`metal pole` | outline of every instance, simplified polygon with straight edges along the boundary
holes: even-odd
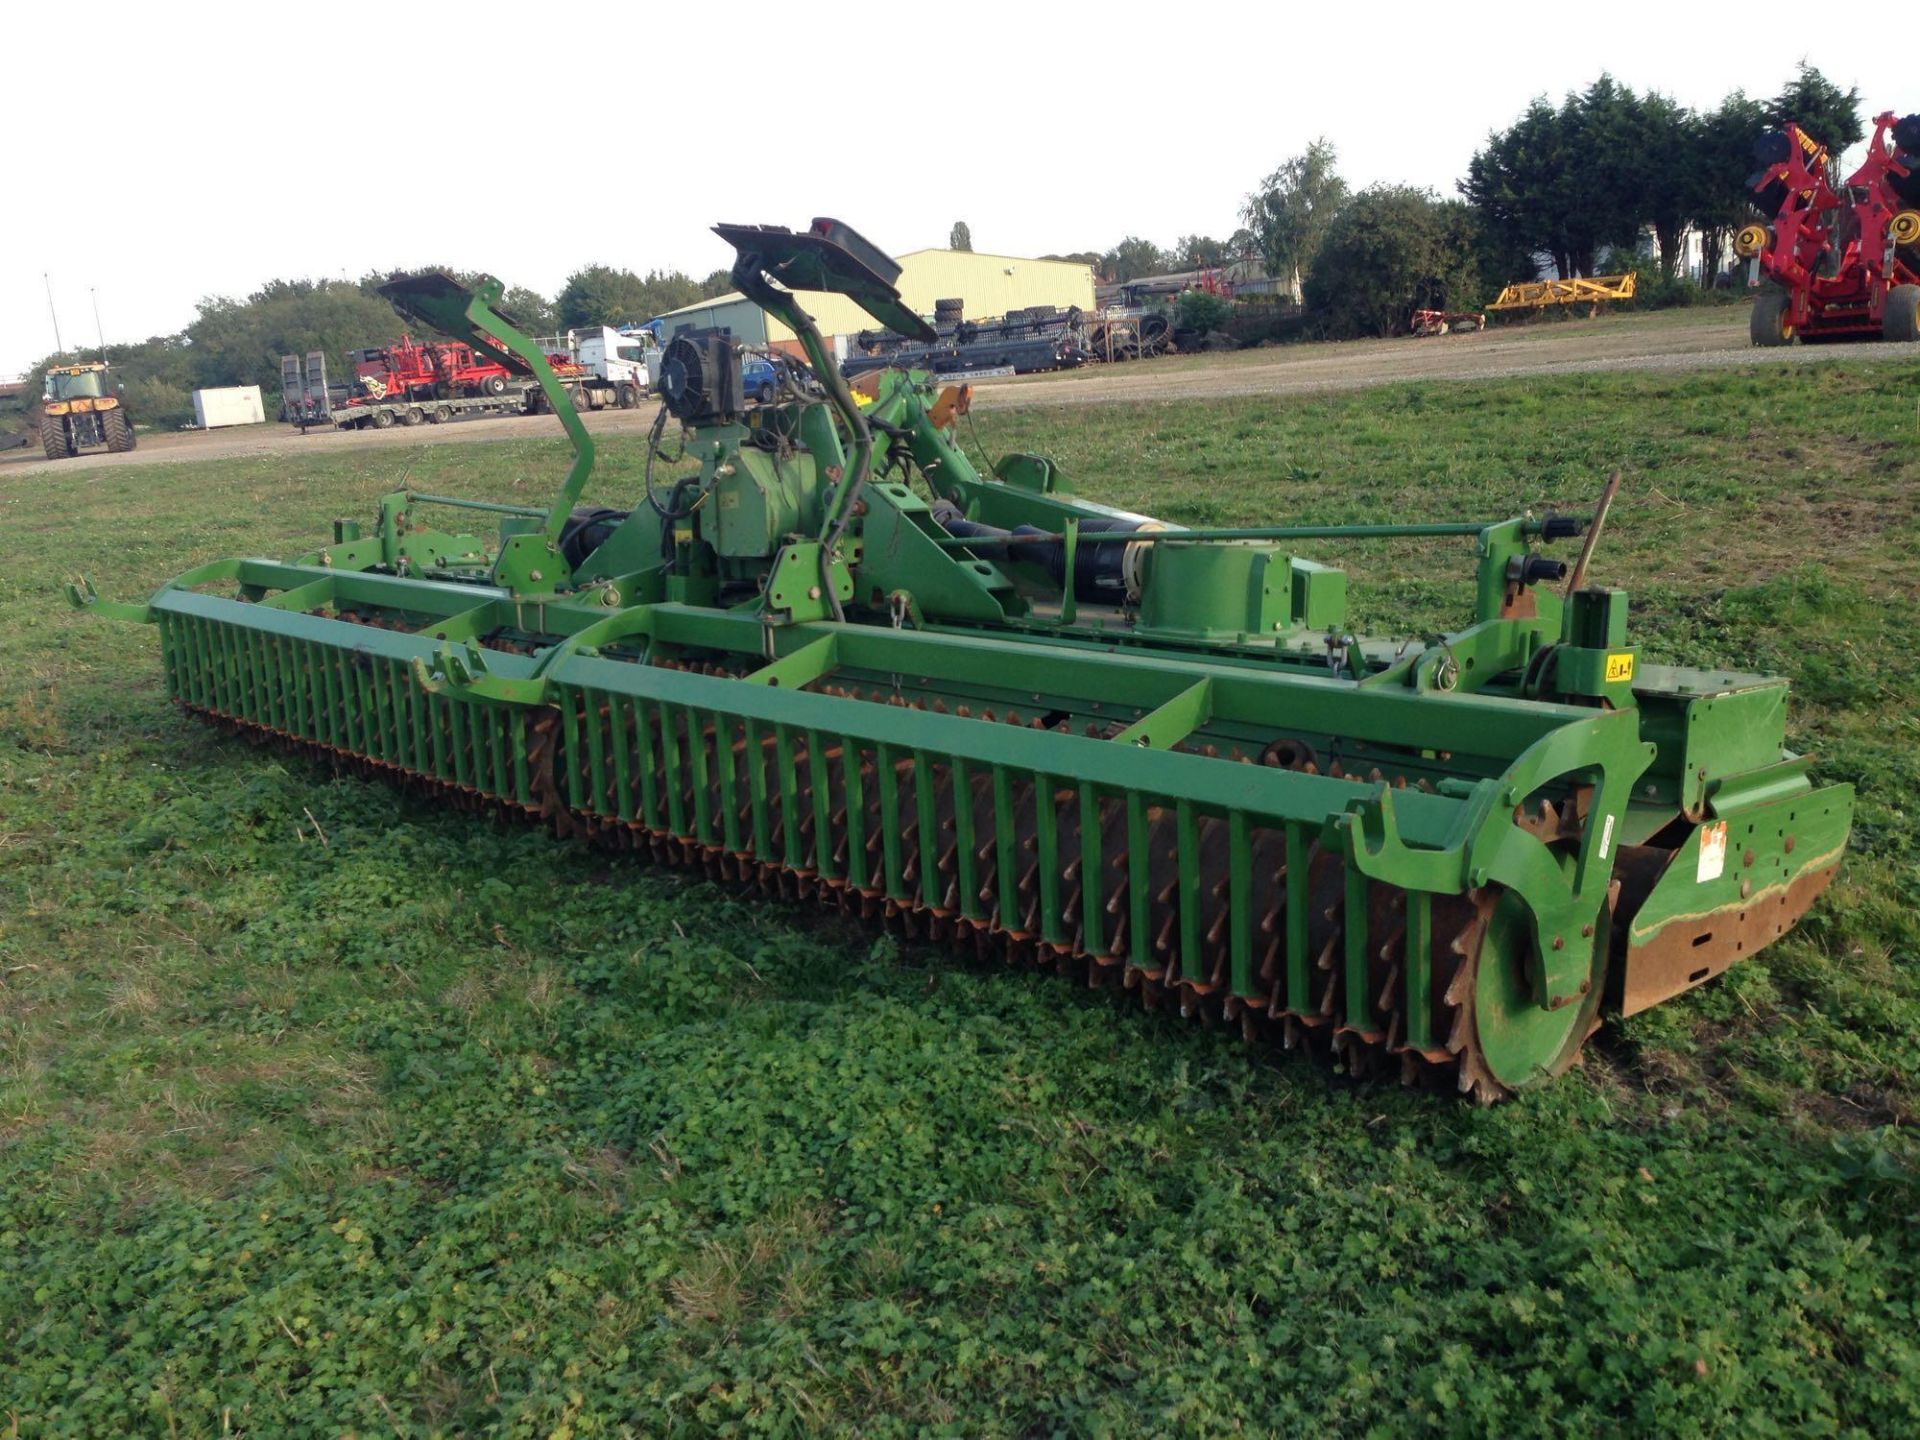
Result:
[[[1500,521],[1393,525],[1389,524],[1317,525],[1233,528],[1166,529],[1151,531],[1109,531],[1078,534],[1078,545],[1254,540],[1473,537]],[[934,543],[944,549],[991,549],[1064,542],[1065,536],[1059,533],[935,537]],[[1522,533],[1540,534],[1544,522],[1522,522]]]
[[[547,508],[470,500],[462,498],[408,491],[407,496],[408,504],[434,504],[456,508],[511,515],[539,518],[545,517],[548,513]]]
[[[46,289],[50,313],[56,338],[56,354],[64,355],[64,345],[60,334],[55,306],[48,273],[43,271],[43,283]]]
[[[89,286],[89,290],[96,322],[96,332],[102,363],[107,359],[105,350],[103,329],[100,318],[97,299],[97,288]]]
[[[1584,543],[1564,592],[1569,598],[1583,586],[1590,558],[1598,542],[1609,511],[1621,483],[1621,470],[1615,469],[1610,475],[1587,532]]]

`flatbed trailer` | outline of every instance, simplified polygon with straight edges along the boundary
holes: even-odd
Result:
[[[329,417],[340,429],[389,428],[397,424],[411,426],[427,423],[439,423],[485,415],[517,415],[537,413],[537,403],[541,398],[537,389],[523,382],[512,385],[501,395],[428,399],[362,400],[334,407]]]

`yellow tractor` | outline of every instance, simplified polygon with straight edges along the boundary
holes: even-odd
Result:
[[[131,451],[136,444],[132,422],[117,394],[109,390],[108,367],[103,361],[51,367],[46,371],[40,425],[42,445],[48,460],[77,456],[82,448],[101,445],[111,452]]]

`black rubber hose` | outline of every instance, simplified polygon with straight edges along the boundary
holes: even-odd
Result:
[[[1101,544],[1078,549],[1075,556],[1074,591],[1079,599],[1119,603],[1125,598],[1124,557],[1127,545]],[[1066,553],[1064,539],[1035,538],[1022,544],[984,547],[982,553],[1043,566],[1052,580],[1064,588],[1066,576]],[[1010,530],[966,519],[950,501],[936,503],[933,516],[949,533],[959,538],[1050,537],[1055,533],[1028,524]],[[1139,524],[1116,517],[1081,517],[1079,527],[1082,532],[1135,532]]]

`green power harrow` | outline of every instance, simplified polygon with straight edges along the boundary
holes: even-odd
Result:
[[[1851,790],[1809,783],[1809,759],[1783,750],[1787,687],[1780,679],[1643,664],[1626,635],[1626,595],[1583,582],[1603,513],[1440,524],[1181,529],[1081,499],[1049,460],[1015,453],[982,474],[955,443],[967,392],[894,370],[849,391],[798,296],[838,291],[909,337],[927,328],[899,302],[894,264],[848,227],[822,219],[806,231],[724,225],[740,289],[801,336],[812,369],[790,366],[772,403],[744,403],[738,355],[721,335],[676,336],[663,369],[664,407],[683,427],[683,463],[653,484],[632,511],[577,508],[595,449],[538,349],[497,314],[495,282],[469,293],[438,274],[386,286],[397,308],[537,378],[576,449],[562,492],[544,510],[404,492],[384,496],[374,529],[337,521],[331,542],[298,560],[224,559],[182,574],[141,605],[108,604],[83,585],[75,602],[157,625],[169,693],[208,721],[434,792],[934,938],[1109,983],[1285,1041],[1329,1046],[1358,1069],[1388,1062],[1492,1100],[1565,1069],[1609,1005],[1630,1014],[1701,983],[1786,932],[1831,880],[1847,842]],[[1287,542],[1453,535],[1472,543],[1477,579],[1472,623],[1420,641],[1361,639],[1344,631],[1345,574],[1289,552]],[[429,528],[422,513],[451,506],[500,515],[498,541]],[[1573,575],[1541,547],[1586,536]]]

